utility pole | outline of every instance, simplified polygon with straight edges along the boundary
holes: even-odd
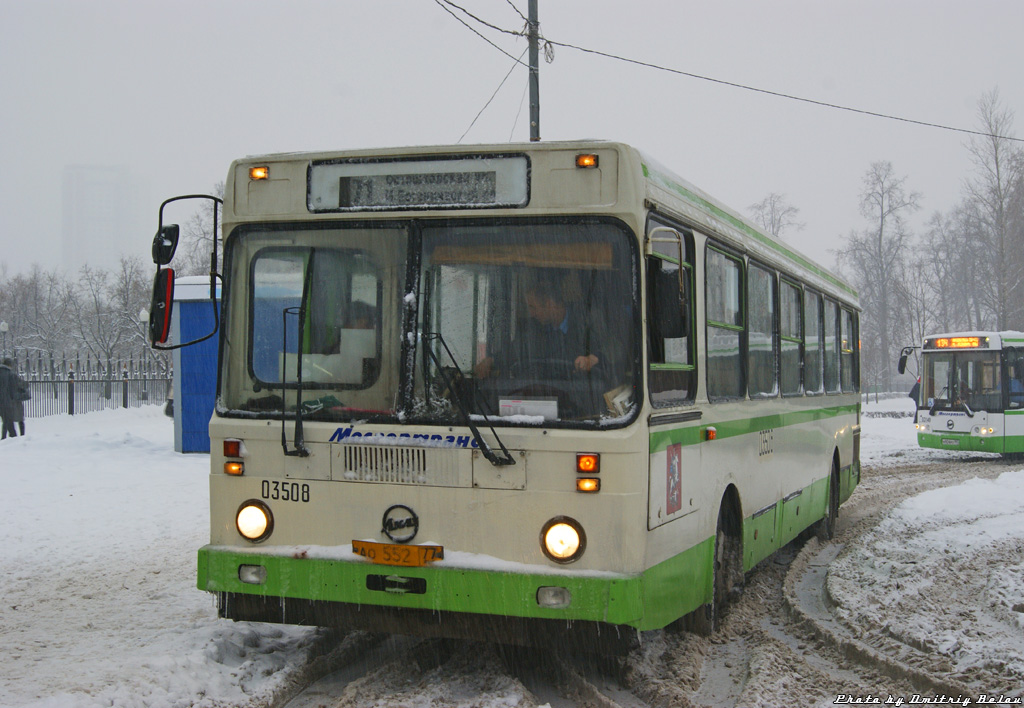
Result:
[[[529,0],[528,7],[529,64],[530,114],[530,141],[535,142],[540,140],[539,78],[538,59],[538,39],[539,29],[537,0]]]

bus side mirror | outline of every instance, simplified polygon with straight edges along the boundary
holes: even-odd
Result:
[[[159,269],[155,277],[149,319],[149,339],[152,344],[161,344],[166,342],[168,338],[173,304],[174,278],[174,269]]]
[[[908,357],[906,353],[903,353],[899,360],[897,369],[899,374],[904,374],[906,370],[906,366]]]
[[[687,325],[685,313],[686,304],[682,296],[679,271],[669,271],[657,270],[655,275],[653,308],[654,312],[654,321],[653,325],[657,336],[666,339],[675,339],[685,337],[687,333]]]
[[[158,266],[163,266],[168,264],[172,260],[178,244],[179,236],[179,226],[175,224],[161,227],[154,237],[152,245],[152,254],[153,262]]]

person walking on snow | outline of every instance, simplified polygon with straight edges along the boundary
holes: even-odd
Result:
[[[5,358],[0,365],[0,419],[2,419],[2,433],[0,439],[6,439],[9,435],[16,438],[15,423],[19,424],[21,435],[25,436],[24,411],[23,402],[27,390],[24,383],[13,369],[13,361],[9,358]]]

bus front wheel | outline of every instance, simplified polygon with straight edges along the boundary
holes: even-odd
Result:
[[[698,608],[686,618],[685,627],[692,632],[704,636],[709,636],[720,628],[727,607],[742,591],[744,576],[742,569],[742,552],[741,539],[736,510],[728,502],[724,502],[719,513],[716,534],[712,570],[712,590],[710,602]]]

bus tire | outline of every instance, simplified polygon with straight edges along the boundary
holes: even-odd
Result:
[[[740,529],[737,525],[736,510],[728,501],[723,501],[718,517],[713,560],[712,589],[710,602],[698,608],[686,618],[685,626],[690,631],[702,636],[710,636],[720,628],[727,607],[741,591],[744,579],[741,550]]]
[[[839,475],[837,462],[833,460],[829,479],[828,498],[825,517],[818,521],[815,529],[818,540],[823,543],[830,541],[834,538],[839,511]]]

